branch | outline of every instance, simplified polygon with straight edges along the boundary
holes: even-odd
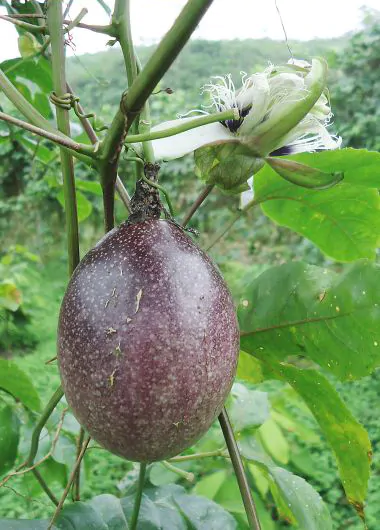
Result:
[[[61,148],[60,150],[61,158],[61,167],[63,178],[63,186],[65,205],[65,213],[67,232],[68,255],[69,265],[69,274],[71,275],[80,261],[79,249],[78,219],[75,184],[73,160],[71,155]],[[51,57],[53,80],[53,86],[56,96],[59,97],[66,93],[65,57],[63,27],[62,5],[62,1],[49,1],[47,8],[47,21],[51,39]],[[70,125],[69,112],[60,106],[56,106],[56,116],[58,129],[67,136],[70,136]]]
[[[101,34],[105,34],[111,37],[116,37],[114,27],[111,25],[94,25],[83,23],[76,23],[75,27],[92,31],[93,32]],[[72,25],[72,22],[68,20],[64,20],[64,24]],[[72,29],[73,25],[71,28],[68,29]]]
[[[246,513],[250,528],[256,530],[261,530],[260,522],[257,515],[255,506],[250,489],[240,454],[228,416],[226,409],[223,407],[222,411],[218,418],[227,446],[232,462],[242,498]]]
[[[155,87],[174,61],[188,40],[212,2],[212,0],[189,0],[175,22],[172,27],[164,37],[151,57],[132,85],[127,93],[123,95],[121,107],[116,114],[105,138],[102,148],[102,156],[104,163],[108,163],[115,155],[126,131],[130,128],[133,121],[153,91]]]
[[[185,228],[197,210],[202,204],[209,194],[210,194],[214,187],[213,183],[212,185],[210,185],[206,186],[197,198],[186,214],[182,222],[182,226]]]
[[[0,111],[0,120],[2,120],[17,126],[34,134],[36,134],[49,140],[57,144],[66,148],[74,151],[78,153],[84,154],[87,156],[94,156],[94,150],[91,146],[84,144],[78,143],[66,136],[52,133],[43,129],[30,124],[22,120],[16,118],[12,116],[6,114]]]
[[[81,116],[79,118],[82,125],[89,139],[93,145],[98,145],[99,139],[90,121],[85,115],[86,114],[82,106],[79,101],[77,105]],[[119,176],[117,176],[116,181],[116,190],[121,200],[129,213],[131,213],[130,198],[129,194]],[[67,89],[71,94],[75,94],[68,82],[67,85],[66,83]]]
[[[29,33],[42,34],[40,33],[45,34],[47,29],[46,26],[41,26],[33,24],[20,20],[17,18],[13,18],[13,16],[4,15],[0,15],[0,19],[2,19],[11,23],[29,32]]]
[[[57,518],[62,509],[64,503],[69,491],[77,472],[83,458],[88,445],[92,437],[88,437],[84,443],[73,468],[66,486],[64,491],[60,500],[53,516],[50,522],[47,530],[52,530],[52,529]]]
[[[35,126],[48,132],[70,140],[66,135],[59,131],[32,106],[17,89],[0,68],[0,88],[4,93],[5,95],[28,121]],[[92,165],[93,161],[90,157],[76,151],[70,151],[77,159],[81,160],[87,164]]]
[[[115,5],[112,17],[112,26],[114,29],[115,36],[120,44],[122,51],[127,74],[128,84],[129,88],[137,77],[137,68],[133,45],[130,21],[130,0],[115,0]]]
[[[210,123],[221,122],[232,119],[236,119],[236,109],[231,109],[223,112],[207,115],[183,122],[180,124],[166,129],[135,135],[128,135],[125,140],[125,144],[141,142],[169,137],[173,136],[178,134]]]

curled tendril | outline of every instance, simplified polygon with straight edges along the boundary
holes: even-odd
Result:
[[[70,110],[73,108],[76,115],[79,119],[91,119],[91,124],[93,128],[96,132],[100,132],[109,128],[105,125],[101,126],[97,126],[96,123],[97,118],[95,113],[89,113],[85,114],[81,112],[79,108],[79,104],[80,98],[70,93],[66,93],[58,97],[54,91],[50,93],[49,98],[50,102],[55,105],[66,110]]]

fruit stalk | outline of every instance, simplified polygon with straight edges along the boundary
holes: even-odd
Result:
[[[144,482],[146,470],[146,466],[145,462],[140,464],[140,469],[138,483],[138,487],[136,493],[133,511],[130,526],[130,530],[136,530],[141,503],[143,491]]]
[[[257,515],[255,506],[246,475],[241,457],[229,418],[226,410],[224,407],[218,419],[223,433],[232,462],[239,487],[250,528],[253,530],[261,530],[261,526]]]

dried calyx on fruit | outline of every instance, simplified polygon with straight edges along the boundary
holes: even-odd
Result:
[[[226,284],[210,258],[173,221],[160,219],[161,208],[157,190],[140,180],[132,202],[133,212],[129,220],[107,234],[84,258],[76,269],[68,286],[61,308],[58,332],[58,360],[63,387],[69,404],[78,420],[99,443],[114,453],[131,460],[149,462],[174,456],[193,444],[205,433],[221,410],[232,384],[237,364],[239,337],[235,309]],[[144,169],[150,180],[155,180],[159,168],[150,164]]]

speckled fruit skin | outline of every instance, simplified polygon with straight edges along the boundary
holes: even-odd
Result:
[[[84,258],[77,268],[68,286],[61,308],[58,331],[58,356],[61,379],[68,403],[79,421],[99,443],[112,452],[129,460],[148,462],[172,457],[193,444],[206,432],[221,409],[231,387],[236,369],[239,344],[235,309],[227,286],[208,256],[196,246],[182,230],[169,221],[150,220],[132,224],[125,223],[105,236]]]

